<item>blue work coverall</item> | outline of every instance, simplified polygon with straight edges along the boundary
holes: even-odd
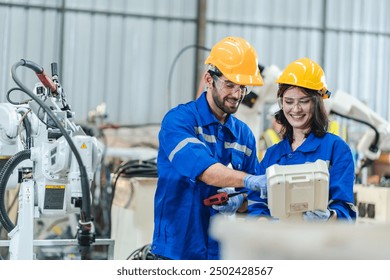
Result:
[[[267,168],[273,164],[286,165],[309,163],[314,162],[319,159],[323,160],[327,163],[329,170],[329,199],[328,208],[337,212],[337,218],[352,221],[356,220],[356,208],[354,205],[354,198],[353,191],[355,176],[354,162],[352,153],[347,143],[338,136],[331,133],[327,133],[322,137],[317,137],[311,132],[306,140],[293,152],[288,139],[285,139],[267,149],[264,157],[260,164],[260,170],[259,174],[265,174]],[[248,195],[249,204],[247,213],[251,216],[269,216],[270,214],[267,203],[267,199],[260,199],[259,192],[251,191]],[[251,203],[251,201],[256,201],[256,203]]]
[[[248,126],[232,115],[228,116],[225,124],[221,124],[213,114],[206,100],[206,91],[196,100],[176,107],[169,111],[163,119],[161,129],[159,133],[158,170],[158,179],[154,207],[154,230],[152,246],[152,253],[171,259],[219,259],[219,245],[208,234],[211,217],[218,212],[211,207],[203,205],[203,200],[217,193],[218,188],[205,184],[196,178],[213,164],[218,163],[253,174],[257,172],[259,167],[256,152],[256,143],[253,134]]]

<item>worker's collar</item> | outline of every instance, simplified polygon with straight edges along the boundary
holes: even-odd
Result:
[[[317,137],[313,132],[311,132],[306,139],[296,150],[304,153],[311,152],[315,151],[321,143],[321,138]],[[285,139],[284,142],[284,151],[286,151],[286,155],[287,154],[292,152],[291,146],[288,139]]]

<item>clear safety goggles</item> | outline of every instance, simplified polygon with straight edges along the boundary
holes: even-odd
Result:
[[[219,85],[220,89],[234,93],[236,93],[238,90],[240,94],[245,96],[247,94],[251,91],[252,87],[248,87],[243,85],[239,85],[232,82],[228,80],[225,80],[215,75],[214,74],[213,78]]]
[[[307,97],[298,98],[286,97],[279,97],[278,99],[278,103],[280,108],[291,109],[295,107],[295,106],[299,106],[302,110],[303,109],[309,108],[313,99],[313,98],[309,96]]]

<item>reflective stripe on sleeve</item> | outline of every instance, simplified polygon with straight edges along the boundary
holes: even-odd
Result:
[[[197,135],[202,135],[206,142],[212,143],[216,143],[216,137],[214,135],[204,134],[203,132],[203,128],[201,127],[195,127],[195,131]]]
[[[201,144],[205,146],[206,146],[205,144],[198,139],[196,138],[187,138],[178,143],[178,144],[172,151],[169,156],[169,161],[170,159],[171,163],[176,153],[178,152],[189,143],[192,143]]]

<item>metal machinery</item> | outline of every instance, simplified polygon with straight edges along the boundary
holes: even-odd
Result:
[[[337,91],[326,101],[326,105],[331,112],[342,117],[361,123],[369,127],[359,141],[357,145],[357,151],[361,158],[356,163],[356,174],[362,174],[362,171],[380,157],[381,153],[381,149],[384,143],[388,142],[390,135],[390,123],[380,116],[361,101],[342,91]],[[390,220],[390,188],[387,186],[369,185],[363,175],[362,183],[355,184],[355,189],[356,205],[358,209],[358,221],[364,223],[388,223]]]
[[[78,245],[81,259],[88,259],[90,247],[93,243],[105,243],[95,239],[94,225],[91,213],[91,194],[90,189],[94,173],[101,161],[103,146],[93,137],[87,136],[81,128],[73,122],[74,115],[66,101],[64,91],[58,80],[57,63],[52,63],[52,77],[48,76],[42,67],[31,61],[22,59],[13,65],[11,71],[12,78],[19,87],[10,90],[7,94],[7,100],[11,103],[0,103],[0,154],[2,158],[7,160],[1,170],[0,177],[0,216],[1,224],[8,233],[9,240],[2,240],[3,244],[9,245],[9,251],[10,259],[35,259],[34,246],[44,246],[38,240],[34,240],[34,220],[43,217],[63,217],[69,215],[78,215],[77,238],[73,240],[62,241],[62,245]],[[20,182],[18,215],[16,225],[10,220],[5,205],[5,190],[14,187]],[[36,83],[33,92],[28,88],[17,78],[16,71],[18,67],[25,67],[34,71],[41,82]],[[29,96],[28,100],[21,102],[16,102],[11,99],[10,93],[15,90],[19,90]],[[50,242],[55,245],[55,239]]]
[[[390,187],[386,187],[375,185],[368,185],[356,184],[355,187],[356,201],[358,212],[358,221],[361,223],[374,224],[383,223],[390,223]]]
[[[361,101],[345,92],[340,90],[339,90],[332,94],[331,98],[325,100],[325,104],[329,111],[344,118],[350,119],[368,126],[372,129],[367,130],[357,145],[357,150],[362,156],[362,162],[358,167],[362,168],[362,167],[366,166],[376,159],[378,159],[381,153],[381,145],[387,141],[390,137],[390,123],[380,116]]]

